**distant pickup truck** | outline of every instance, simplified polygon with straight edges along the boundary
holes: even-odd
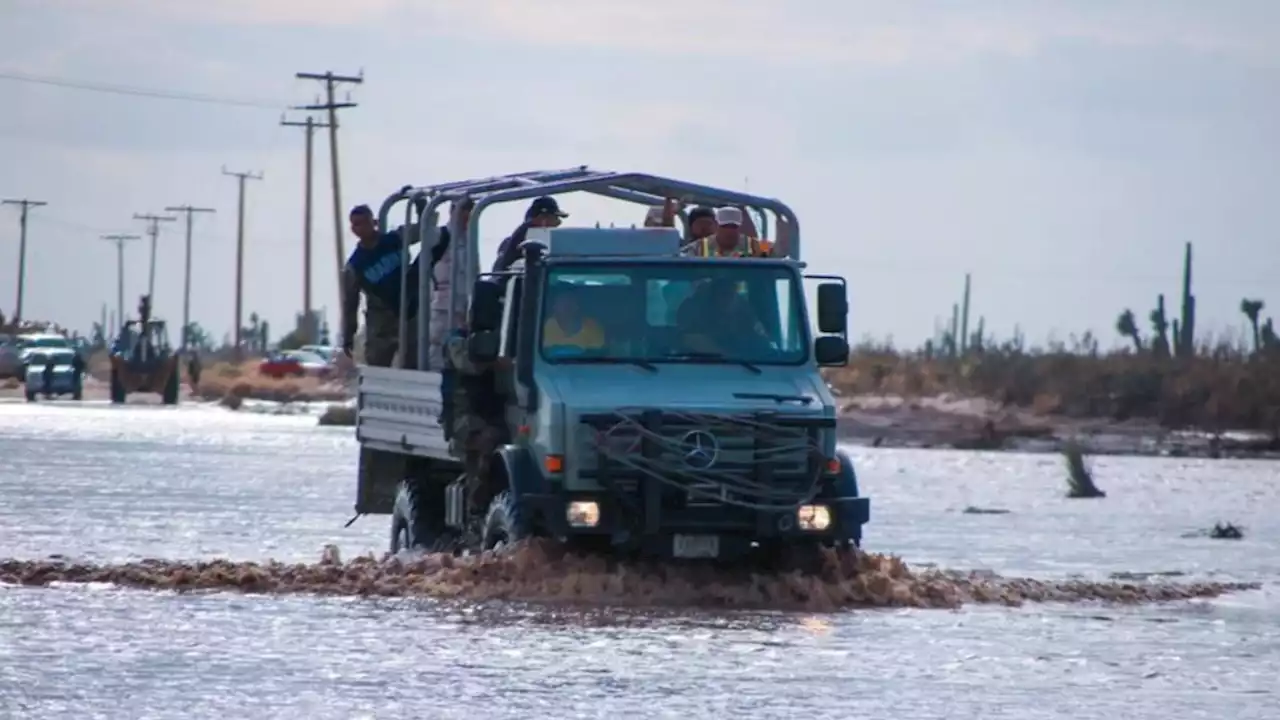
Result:
[[[70,394],[74,400],[79,401],[83,399],[84,364],[77,362],[76,350],[59,348],[33,348],[25,356],[26,371],[25,380],[25,394],[28,402],[35,402],[40,394],[50,399]]]

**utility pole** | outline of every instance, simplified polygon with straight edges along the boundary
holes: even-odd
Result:
[[[282,118],[280,124],[284,126],[301,127],[305,129],[304,200],[303,239],[303,298],[304,320],[303,339],[304,343],[316,343],[315,333],[317,329],[313,327],[312,304],[312,233],[314,133],[316,128],[331,127],[328,123],[319,123],[309,114],[304,122],[288,121]]]
[[[121,234],[101,235],[101,239],[111,242],[116,245],[117,253],[117,298],[116,319],[118,326],[111,331],[118,332],[120,326],[123,326],[125,314],[123,310],[124,298],[124,246],[127,242],[141,239],[140,236]]]
[[[185,269],[183,307],[183,321],[181,335],[181,351],[186,352],[189,343],[190,309],[192,238],[193,217],[194,213],[215,213],[215,209],[194,207],[189,205],[171,206],[165,208],[166,212],[186,213]]]
[[[160,222],[175,221],[176,217],[150,214],[141,214],[135,213],[133,217],[137,220],[142,220],[148,223],[148,233],[151,242],[150,253],[150,264],[148,288],[148,295],[151,299],[153,308],[155,303],[154,290],[157,250],[157,242]]]
[[[235,317],[234,332],[235,352],[237,361],[243,360],[242,331],[243,297],[243,270],[245,210],[245,197],[246,179],[262,180],[265,175],[261,172],[230,172],[224,166],[221,171],[224,175],[236,177],[238,182],[238,203],[235,296]]]
[[[28,217],[29,208],[45,206],[49,203],[42,201],[38,201],[25,199],[6,199],[0,200],[0,204],[7,205],[15,205],[20,207],[20,216],[19,220],[20,228],[19,254],[16,304],[13,319],[15,324],[22,319],[25,283],[25,269]]]
[[[296,73],[297,78],[324,81],[326,90],[326,102],[294,108],[312,111],[324,110],[328,112],[328,123],[331,163],[331,176],[335,238],[336,267],[340,302],[343,284],[341,278],[344,261],[342,211],[337,133],[338,127],[336,110],[357,107],[356,103],[349,102],[335,103],[335,88],[340,83],[363,84],[362,72],[360,76],[340,76],[328,71],[324,73]]]

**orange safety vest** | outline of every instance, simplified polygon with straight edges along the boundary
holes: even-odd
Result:
[[[746,249],[744,250],[741,243],[737,249],[729,253],[722,252],[715,240],[714,236],[709,236],[698,241],[697,252],[698,257],[755,257],[763,254],[768,255],[771,250],[771,244],[767,240],[763,241],[752,236],[746,236]]]

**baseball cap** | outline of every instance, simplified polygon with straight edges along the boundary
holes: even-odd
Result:
[[[718,225],[733,225],[737,226],[742,224],[743,217],[742,212],[739,208],[733,207],[723,207],[715,210],[715,218]]]
[[[360,215],[373,216],[373,212],[367,204],[360,204],[352,208],[349,214],[350,219]]]
[[[555,215],[562,218],[568,217],[568,214],[561,210],[555,198],[548,196],[543,196],[535,199],[530,205],[525,214],[525,219],[528,220],[541,215]]]

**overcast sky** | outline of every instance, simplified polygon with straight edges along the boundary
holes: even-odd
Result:
[[[232,327],[237,187],[220,169],[264,171],[265,180],[249,183],[245,302],[283,332],[301,305],[302,131],[279,126],[280,108],[314,100],[321,84],[293,78],[296,71],[364,72],[366,83],[349,91],[360,107],[342,112],[343,205],[378,202],[398,186],[577,164],[670,175],[777,196],[798,210],[810,268],[849,278],[855,332],[918,344],[959,298],[966,270],[974,273],[973,310],[998,337],[1020,326],[1031,341],[1092,329],[1111,345],[1115,317],[1126,305],[1144,317],[1160,291],[1176,311],[1183,242],[1195,242],[1200,328],[1222,332],[1241,325],[1240,298],[1263,297],[1280,316],[1280,3],[1275,0],[788,0],[0,0],[0,73],[247,100],[267,107],[209,104],[94,92],[0,78],[0,196],[48,201],[31,214],[25,315],[85,329],[115,297],[115,251],[99,234],[146,230],[132,215],[187,203],[218,210],[196,218],[192,315],[219,335]],[[315,297],[336,318],[335,270],[327,143],[317,142]],[[156,307],[176,322],[182,313],[182,223],[168,223],[160,235]],[[0,309],[11,315],[17,274],[17,211],[0,210]],[[643,208],[571,196],[562,200],[572,222],[640,222]],[[145,240],[127,248],[126,301],[131,308],[146,285],[148,250]],[[494,244],[516,223],[519,207],[488,213],[481,232]]]

